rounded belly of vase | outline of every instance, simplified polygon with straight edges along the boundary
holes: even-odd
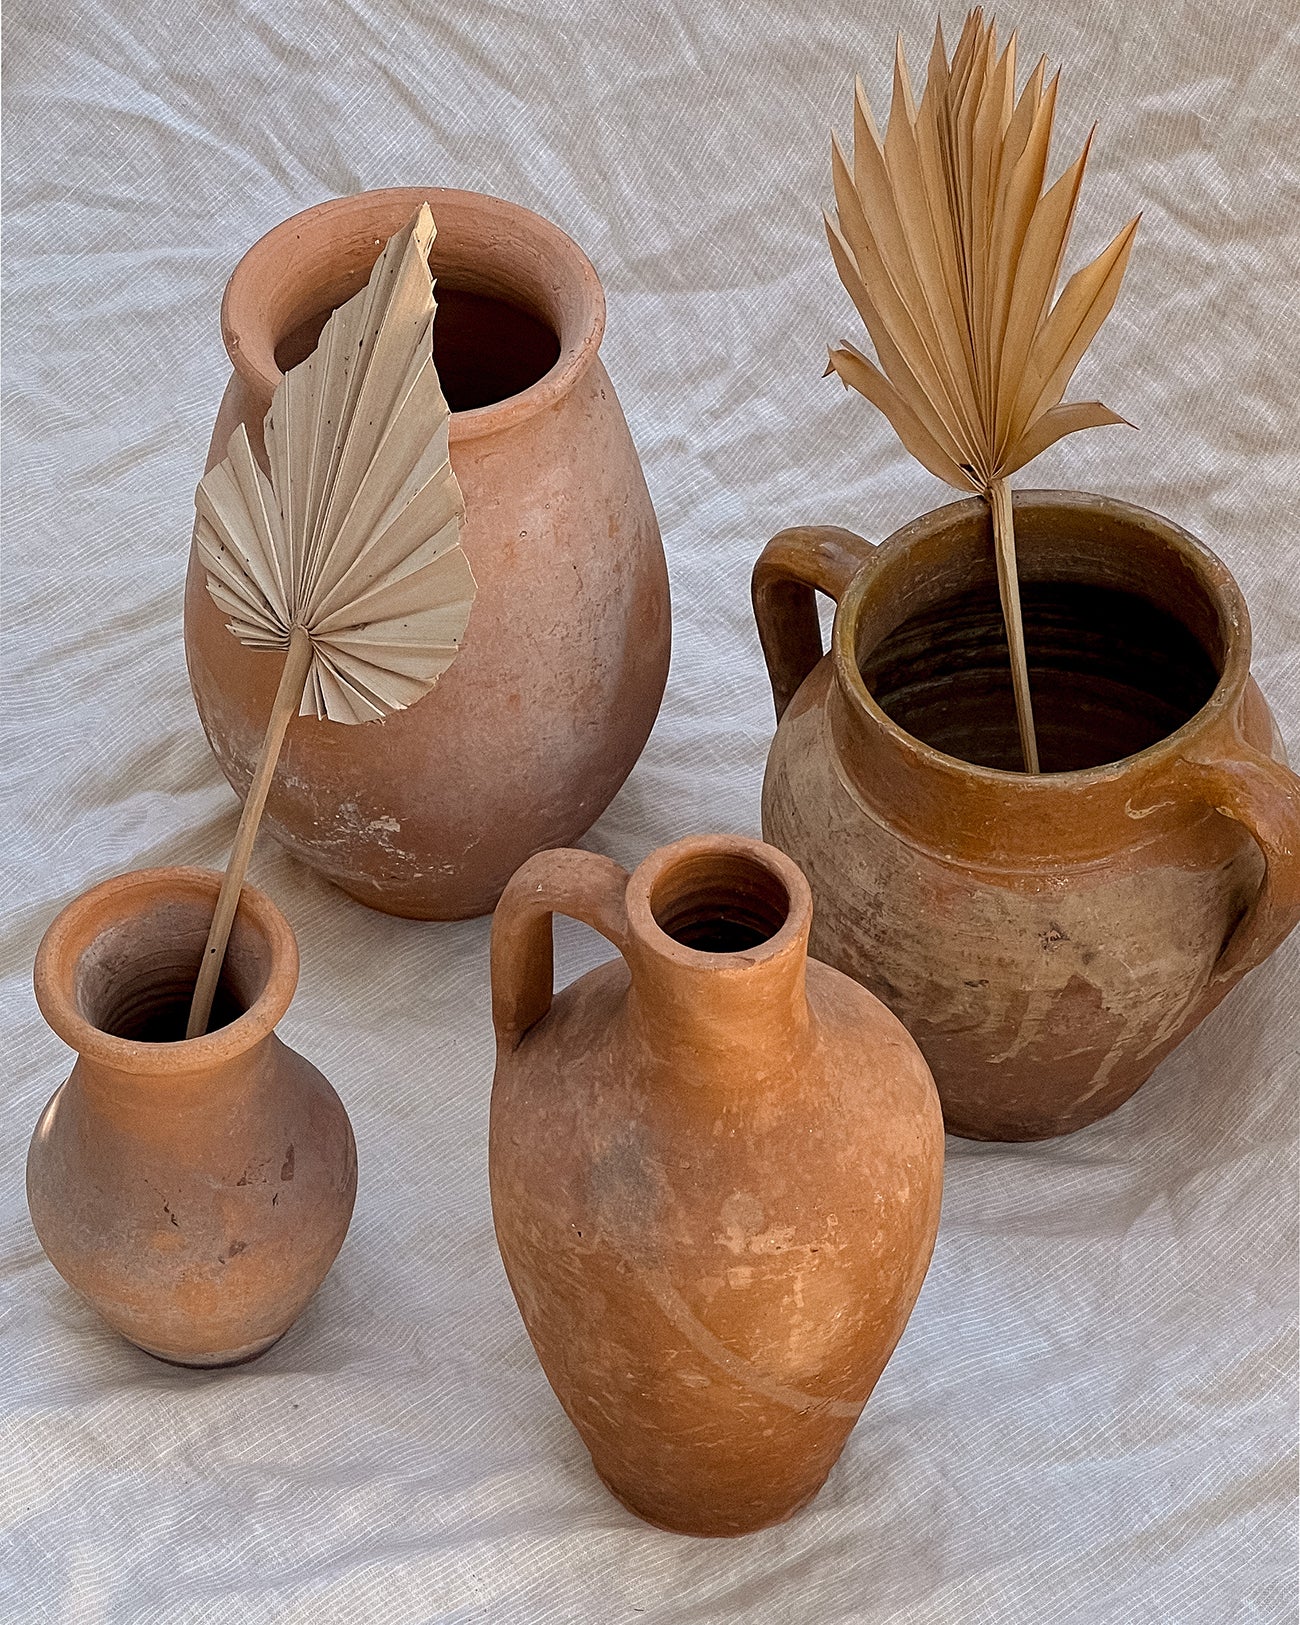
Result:
[[[822,709],[830,673],[824,661],[788,710],[773,745],[763,791],[763,835],[800,863],[814,892],[811,953],[854,977],[890,1007],[913,1034],[935,1076],[949,1133],[978,1139],[1031,1140],[1074,1131],[1110,1113],[1130,1097],[1198,1019],[1199,999],[1223,943],[1258,887],[1262,865],[1257,849],[1238,827],[1209,812],[1174,845],[1117,852],[1109,862],[1055,870],[1043,876],[977,869],[916,845],[859,805],[833,760]]]

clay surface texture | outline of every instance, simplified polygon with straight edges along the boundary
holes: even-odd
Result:
[[[802,875],[782,854],[740,836],[685,839],[649,857],[631,876],[609,860],[577,851],[545,853],[524,865],[501,900],[493,930],[493,1003],[499,1043],[490,1134],[491,1191],[498,1242],[520,1310],[545,1372],[611,1491],[639,1516],[668,1529],[703,1535],[738,1535],[784,1519],[817,1494],[903,1330],[931,1256],[939,1214],[943,1148],[938,1097],[921,1055],[896,1018],[849,978],[806,957],[812,903]],[[551,912],[566,912],[601,930],[622,952],[551,999]]]
[[[985,505],[961,502],[922,517],[875,548],[844,530],[809,528],[774,537],[755,570],[754,599],[780,718],[762,792],[764,833],[802,865],[817,899],[810,947],[882,998],[907,1025],[933,1069],[950,1131],[980,1139],[1035,1139],[1072,1131],[1116,1109],[1246,972],[1274,950],[1300,918],[1300,790],[1249,668],[1250,636],[1245,604],[1223,564],[1177,526],[1129,505],[1079,493],[1025,492],[1015,496],[1026,628],[1043,773],[1021,774]],[[812,590],[826,591],[839,602],[830,654],[822,658]]]
[[[79,1054],[75,1068],[41,1114],[28,1152],[27,1191],[34,1228],[51,1263],[117,1332],[161,1359],[194,1367],[241,1363],[265,1351],[293,1324],[327,1273],[345,1238],[356,1192],[356,1150],[346,1111],[326,1078],[274,1034],[297,985],[298,955],[289,924],[263,893],[244,888],[209,1033],[184,1041],[185,1013],[221,877],[202,869],[140,870],[104,883],[70,904],[47,931],[36,963],[35,990],[46,1021]]]

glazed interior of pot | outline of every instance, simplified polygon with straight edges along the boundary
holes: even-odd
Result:
[[[450,410],[458,412],[490,405],[520,393],[545,376],[558,360],[561,346],[558,336],[544,320],[504,298],[457,285],[455,272],[440,275],[436,286],[437,308],[433,332],[434,359]],[[312,353],[332,310],[352,295],[348,293],[299,321],[276,346],[275,360],[285,373]]]
[[[1081,770],[1121,760],[1157,742],[1187,722],[1211,697],[1222,671],[1227,641],[1217,604],[1187,559],[1137,525],[1109,519],[1105,525],[1030,512],[1016,514],[1022,609],[1041,772]],[[1023,770],[1006,638],[987,519],[965,525],[960,552],[916,571],[908,592],[895,583],[885,593],[909,612],[892,624],[876,609],[861,618],[857,646],[859,670],[876,703],[905,731],[953,758],[1010,772]]]
[[[82,1015],[102,1032],[143,1043],[165,1043],[183,1040],[198,967],[203,954],[214,899],[182,896],[159,896],[153,904],[105,927],[82,951],[75,970],[75,998]],[[208,1028],[211,1032],[230,1024],[255,1004],[271,976],[271,947],[260,931],[241,912],[233,929]]]
[[[790,897],[780,878],[758,862],[739,854],[706,853],[683,859],[656,878],[650,896],[651,913],[661,930],[675,941],[697,952],[734,953],[752,949],[773,937],[785,923],[790,909]]]

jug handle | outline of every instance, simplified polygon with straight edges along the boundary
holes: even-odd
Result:
[[[553,950],[552,915],[559,912],[593,927],[622,952],[627,941],[626,891],[629,873],[608,857],[576,849],[551,849],[527,859],[508,883],[495,910],[491,934],[491,978],[493,1019],[499,1045],[512,1048],[549,1012],[553,996]]]
[[[1284,765],[1239,738],[1231,755],[1212,757],[1188,754],[1179,759],[1175,771],[1177,781],[1188,794],[1242,825],[1263,851],[1266,865],[1264,879],[1256,896],[1222,948],[1207,985],[1207,992],[1221,994],[1226,985],[1264,961],[1283,941],[1300,919],[1300,779]]]
[[[863,562],[873,552],[873,544],[850,530],[833,526],[798,526],[782,530],[767,543],[754,566],[751,587],[754,614],[770,678],[778,722],[802,682],[823,655],[814,591],[822,592],[837,602]]]

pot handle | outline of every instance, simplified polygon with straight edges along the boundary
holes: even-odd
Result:
[[[493,1019],[499,1045],[513,1049],[550,1008],[553,995],[553,954],[552,915],[559,912],[593,927],[622,952],[627,940],[626,890],[629,873],[609,858],[578,849],[545,850],[526,860],[509,881],[494,912],[491,935],[491,979]]]
[[[1177,764],[1176,775],[1183,790],[1244,827],[1263,851],[1267,869],[1260,890],[1222,949],[1211,974],[1206,991],[1221,994],[1227,984],[1263,962],[1283,941],[1300,919],[1300,780],[1289,768],[1240,739],[1233,755],[1211,759],[1185,755]]]
[[[819,590],[837,602],[860,566],[873,550],[873,544],[845,528],[830,526],[799,526],[782,530],[767,543],[754,567],[751,586],[753,609],[769,674],[778,722],[803,680],[822,657],[821,635],[814,595]]]

